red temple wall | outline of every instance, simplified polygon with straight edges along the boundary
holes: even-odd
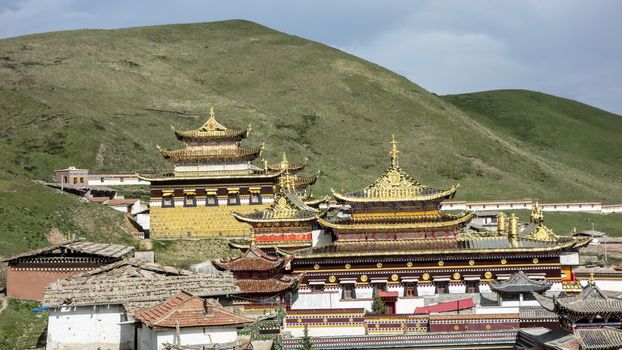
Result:
[[[17,270],[11,267],[7,267],[7,296],[13,298],[36,300],[42,300],[44,291],[47,284],[54,282],[58,280],[85,271],[82,269],[65,271],[45,270]]]

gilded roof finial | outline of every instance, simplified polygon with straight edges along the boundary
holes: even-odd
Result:
[[[210,116],[211,118],[215,117],[214,109],[212,105],[210,108]]]
[[[533,205],[531,215],[531,222],[536,224],[544,222],[542,210],[537,201]]]
[[[510,216],[509,223],[509,228],[508,237],[512,238],[516,238],[518,235],[518,218],[513,212]]]
[[[591,271],[590,276],[588,280],[588,285],[595,286],[595,283],[594,272],[592,272]]]
[[[397,147],[397,142],[396,142],[394,134],[392,134],[392,136],[391,145],[392,145],[390,153],[391,157],[391,162],[393,166],[398,166],[398,157],[399,151]]]
[[[286,152],[283,152],[283,155],[281,163],[281,169],[289,169],[289,164],[288,160],[286,156]]]

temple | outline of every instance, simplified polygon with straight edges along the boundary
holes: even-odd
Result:
[[[173,163],[174,169],[172,173],[153,175],[139,175],[140,179],[150,182],[150,213],[151,217],[150,234],[152,238],[217,237],[250,237],[251,232],[249,224],[238,221],[231,215],[232,211],[243,213],[258,208],[264,208],[273,202],[275,189],[280,175],[287,170],[299,171],[307,164],[290,164],[285,157],[278,165],[270,165],[264,161],[264,167],[260,168],[251,163],[262,153],[263,146],[245,147],[241,145],[242,140],[247,138],[251,130],[250,126],[240,129],[228,128],[217,121],[212,108],[209,120],[197,129],[184,131],[173,128],[174,135],[187,146],[183,149],[169,150],[158,146],[161,155]],[[295,187],[301,191],[316,181],[318,174],[310,177],[295,176]]]
[[[297,300],[292,303],[292,309],[322,309],[330,305],[331,309],[361,307],[371,311],[372,296],[379,291],[392,292],[386,299],[388,313],[405,314],[413,313],[415,308],[423,305],[423,296],[456,293],[490,292],[489,282],[508,278],[515,272],[522,271],[531,278],[544,281],[551,286],[551,291],[562,291],[563,282],[572,280],[571,266],[578,264],[578,248],[589,243],[590,240],[558,236],[545,226],[541,210],[535,206],[530,222],[523,230],[519,230],[518,219],[513,213],[508,220],[502,212],[499,217],[497,233],[475,232],[464,228],[472,217],[471,212],[452,215],[439,212],[442,201],[453,197],[458,186],[440,190],[420,184],[402,170],[399,164],[397,142],[392,139],[389,167],[375,182],[359,191],[349,193],[333,192],[338,204],[336,208],[318,214],[318,224],[334,237],[334,241],[298,250],[277,248],[277,253],[294,256],[291,265],[293,273],[304,273]]]
[[[250,224],[252,228],[251,244],[255,245],[264,249],[279,248],[299,248],[310,247],[314,241],[314,236],[316,243],[322,234],[316,222],[319,210],[308,205],[304,201],[296,192],[295,178],[289,175],[289,168],[283,168],[286,172],[279,180],[279,189],[276,194],[274,202],[267,208],[249,213],[241,213],[233,212],[233,216],[239,221]]]
[[[254,311],[273,310],[277,307],[287,306],[291,304],[292,292],[302,276],[301,274],[291,274],[286,271],[292,257],[286,257],[270,255],[255,245],[251,245],[242,256],[235,258],[224,258],[211,261],[218,270],[232,272],[236,283],[242,294],[234,298],[233,304],[244,307],[247,311]]]

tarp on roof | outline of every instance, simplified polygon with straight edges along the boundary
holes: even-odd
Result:
[[[416,308],[414,314],[426,314],[442,312],[448,312],[462,310],[472,308],[476,306],[472,298],[466,298],[462,299],[445,302],[438,303],[438,304],[421,307]]]

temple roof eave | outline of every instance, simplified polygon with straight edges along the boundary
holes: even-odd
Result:
[[[220,159],[225,160],[252,160],[258,157],[263,150],[264,144],[249,148],[239,148],[228,150],[216,150],[216,151],[209,149],[191,149],[187,148],[174,150],[170,150],[157,146],[158,150],[164,158],[173,161],[188,161],[211,160],[216,160]]]
[[[225,174],[214,176],[215,175],[195,176],[178,176],[172,175],[144,174],[134,173],[140,180],[152,182],[160,181],[179,180],[203,180],[207,178],[212,179],[227,179],[238,178],[243,179],[260,178],[264,179],[269,178],[276,178],[282,175],[282,171],[277,172],[256,172],[248,174],[239,174],[233,175]]]
[[[451,221],[431,222],[425,222],[389,224],[340,224],[318,217],[318,222],[322,226],[340,230],[359,230],[382,229],[419,229],[432,228],[436,229],[454,226],[470,221],[474,215],[473,213],[468,213]]]
[[[316,213],[312,213],[308,216],[302,217],[284,217],[262,218],[255,218],[251,216],[253,213],[248,214],[236,212],[230,213],[238,220],[243,222],[252,223],[270,223],[293,222],[303,222],[312,221],[316,220]]]
[[[215,131],[209,132],[196,129],[192,130],[179,130],[171,126],[177,139],[181,141],[195,141],[204,142],[225,141],[229,140],[234,141],[238,141],[248,137],[250,130],[250,124],[248,128],[240,129],[232,129],[230,128],[223,131]]]
[[[347,202],[393,202],[416,201],[420,201],[444,199],[452,199],[460,185],[457,185],[449,188],[449,189],[432,194],[426,195],[405,195],[401,196],[400,194],[381,196],[355,196],[341,193],[332,189],[330,190],[335,198]]]
[[[459,254],[467,253],[472,254],[507,253],[540,253],[571,249],[573,248],[574,242],[567,242],[565,243],[552,245],[545,247],[515,247],[493,248],[459,248],[437,249],[429,249],[415,250],[411,249],[401,250],[384,250],[348,252],[331,252],[309,253],[299,251],[295,252],[297,260],[321,258],[350,257],[375,256],[387,256],[428,255]],[[277,253],[284,255],[290,255],[295,253],[276,248]]]

